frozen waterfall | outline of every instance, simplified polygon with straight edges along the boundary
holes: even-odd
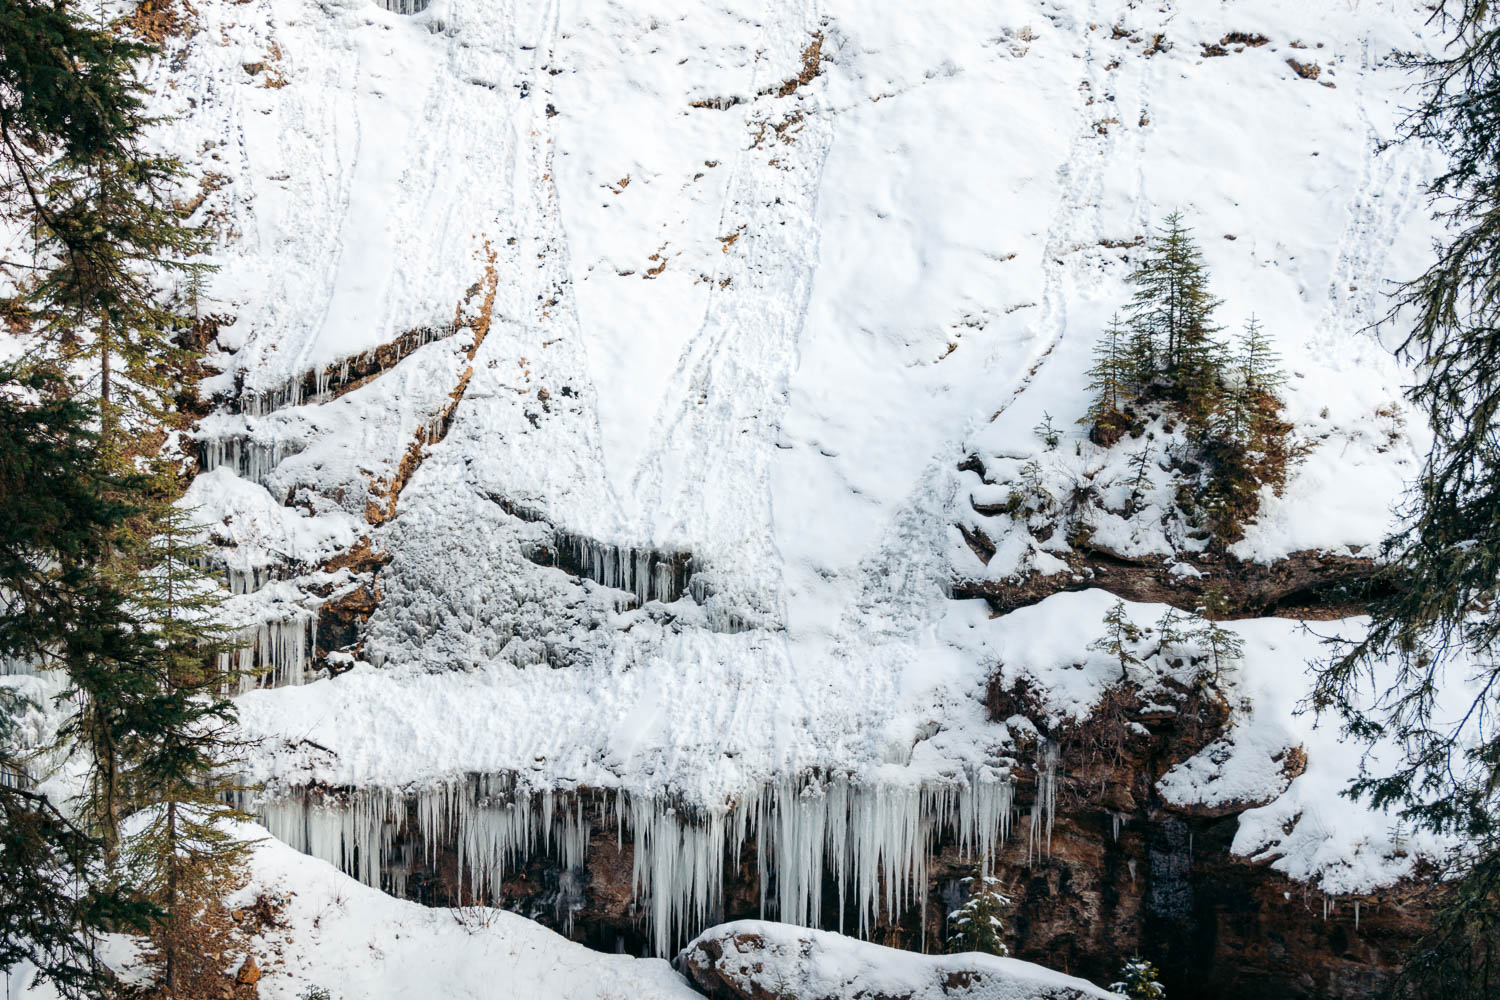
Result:
[[[859,934],[869,934],[882,912],[891,917],[926,901],[928,862],[938,841],[949,837],[963,855],[987,866],[995,845],[1006,837],[1012,817],[1014,785],[1008,776],[985,767],[963,777],[920,785],[864,784],[843,777],[784,779],[763,784],[736,802],[708,811],[684,809],[662,795],[626,792],[528,791],[508,776],[470,776],[407,794],[366,788],[337,794],[308,788],[260,803],[258,811],[273,835],[297,848],[337,865],[367,883],[403,895],[414,858],[407,840],[418,836],[430,865],[440,845],[455,845],[458,882],[478,899],[496,895],[505,874],[539,851],[555,856],[565,871],[582,868],[592,830],[614,828],[618,846],[631,843],[633,889],[645,912],[652,948],[661,956],[721,916],[726,863],[737,864],[745,845],[753,839],[757,851],[762,916],[815,927],[823,914],[825,886],[831,882],[837,895],[840,931],[849,913]]]

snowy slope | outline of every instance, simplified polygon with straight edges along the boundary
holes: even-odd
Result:
[[[1365,325],[1379,314],[1386,282],[1419,270],[1431,235],[1419,190],[1434,161],[1418,148],[1374,153],[1397,119],[1404,81],[1390,53],[1427,45],[1417,4],[1040,0],[909,5],[771,0],[706,7],[681,0],[442,0],[407,18],[358,0],[202,0],[197,28],[151,71],[170,142],[206,180],[200,217],[221,223],[210,309],[226,317],[213,359],[219,407],[197,433],[213,471],[192,499],[233,543],[228,567],[281,563],[265,607],[314,606],[353,583],[319,568],[360,535],[390,557],[353,671],[240,697],[245,730],[267,741],[249,767],[269,801],[316,784],[391,794],[452,787],[470,773],[511,775],[526,795],[586,787],[624,791],[655,820],[669,798],[723,819],[770,794],[794,803],[809,771],[833,775],[894,821],[875,836],[886,869],[929,792],[951,790],[941,809],[978,808],[1017,763],[1008,729],[984,720],[982,685],[995,665],[1054,674],[1056,697],[1082,714],[1109,674],[1101,663],[1077,672],[1108,599],[1100,593],[1060,597],[1000,620],[947,596],[951,580],[984,572],[955,531],[976,483],[956,466],[970,452],[1018,464],[1041,449],[1030,429],[1047,411],[1066,429],[1061,454],[1082,455],[1083,368],[1106,317],[1124,301],[1134,245],[1165,212],[1179,208],[1200,235],[1229,324],[1259,314],[1288,362],[1288,413],[1319,446],[1241,544],[1242,556],[1269,560],[1296,550],[1353,551],[1379,540],[1422,435],[1377,414],[1398,399],[1404,375]],[[1411,853],[1358,838],[1389,823],[1326,800],[1356,762],[1292,713],[1307,647],[1277,622],[1245,624],[1253,664],[1275,661],[1274,685],[1246,676],[1243,732],[1288,745],[1306,741],[1313,764],[1236,842],[1336,891],[1361,891],[1409,871]],[[695,592],[644,602],[536,559],[569,537],[601,554],[690,553]],[[300,388],[412,330],[437,338],[335,400]],[[1205,59],[1202,46],[1234,31],[1270,39]],[[277,829],[316,849],[309,818],[294,812]],[[1320,65],[1317,81],[1293,73],[1288,58]],[[369,516],[404,479],[392,516]],[[259,610],[299,630],[305,613]],[[373,804],[331,841],[380,816]],[[1180,798],[1213,782],[1183,778]]]
[[[260,929],[245,948],[263,974],[255,987],[262,1000],[292,1000],[319,986],[337,1000],[406,1000],[410,998],[512,998],[520,1000],[691,1000],[701,996],[662,960],[600,954],[514,914],[477,907],[460,910],[435,909],[396,899],[363,885],[324,862],[300,854],[267,836],[265,829],[244,823],[235,835],[256,842],[249,859],[247,884],[224,902],[230,908],[251,909],[261,900],[275,913],[274,925]],[[43,1000],[56,994],[44,986],[27,987],[23,973],[14,973],[7,1000]],[[107,953],[122,957],[120,970],[130,976],[129,950],[112,941]]]

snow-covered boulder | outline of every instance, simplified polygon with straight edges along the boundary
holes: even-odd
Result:
[[[946,997],[973,1000],[1111,1000],[1117,996],[1086,981],[1022,961],[976,953],[953,955],[927,955],[892,949],[829,932],[764,921],[744,920],[716,926],[704,932],[681,953],[676,962],[696,987],[715,1000],[778,1000],[788,996],[804,1000],[840,1000],[854,996],[887,1000],[941,1000]]]

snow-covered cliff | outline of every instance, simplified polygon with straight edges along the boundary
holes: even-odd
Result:
[[[1082,370],[1150,230],[1175,208],[1201,239],[1228,324],[1259,315],[1287,362],[1287,416],[1316,448],[1234,551],[1252,563],[1310,550],[1351,556],[1380,540],[1424,434],[1401,420],[1403,373],[1366,325],[1380,315],[1389,282],[1420,270],[1432,231],[1421,196],[1433,153],[1376,147],[1395,130],[1406,84],[1392,53],[1432,45],[1418,4],[1397,2],[1006,0],[1002,2],[440,0],[407,17],[363,0],[199,0],[193,26],[150,71],[168,142],[202,180],[196,212],[221,232],[204,312],[218,316],[193,502],[219,538],[244,625],[279,672],[238,700],[245,730],[265,741],[249,765],[270,827],[306,850],[400,880],[402,826],[461,843],[477,887],[535,852],[562,851],[573,868],[602,822],[634,846],[634,879],[663,952],[721,912],[726,848],[753,841],[781,919],[817,920],[826,874],[867,916],[928,891],[921,867],[935,829],[982,856],[1033,803],[1011,779],[1048,780],[1019,723],[990,720],[983,701],[991,674],[1030,679],[1052,720],[1086,716],[1119,669],[1089,645],[1112,598],[1093,589],[994,618],[983,601],[952,599],[954,581],[1059,569],[1059,560],[1017,536],[985,565],[959,533],[987,488],[963,460],[975,454],[1002,483],[1033,456],[1093,476],[1108,464],[1074,423],[1087,406]],[[1264,803],[1243,816],[1233,846],[1331,894],[1368,892],[1397,880],[1434,844],[1407,842],[1387,820],[1334,797],[1358,756],[1295,710],[1317,642],[1287,620],[1239,623],[1248,651],[1228,682],[1234,722],[1221,741],[1170,773],[1160,787],[1168,801]],[[1117,549],[1172,558],[1149,524],[1115,526]],[[365,596],[336,642],[314,622],[351,593]],[[1030,429],[1047,413],[1064,431],[1052,458]],[[1276,753],[1305,747],[1307,770],[1288,780]]]

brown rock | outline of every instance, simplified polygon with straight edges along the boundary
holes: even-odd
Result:
[[[1316,63],[1304,63],[1290,57],[1287,61],[1288,65],[1303,79],[1316,80],[1320,74],[1321,70],[1320,66]]]
[[[235,977],[236,983],[242,985],[255,985],[263,974],[252,956],[247,956]]]

